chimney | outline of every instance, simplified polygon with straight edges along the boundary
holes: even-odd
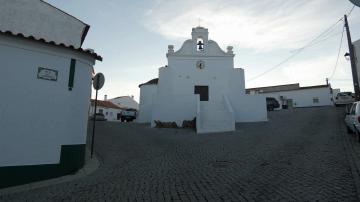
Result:
[[[107,101],[107,95],[104,95],[104,101]]]

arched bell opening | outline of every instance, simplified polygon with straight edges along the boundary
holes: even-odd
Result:
[[[197,47],[197,51],[204,51],[204,40],[201,38],[197,38],[197,44],[196,42]]]

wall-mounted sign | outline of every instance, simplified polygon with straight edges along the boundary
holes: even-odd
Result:
[[[57,81],[58,73],[58,71],[56,70],[40,67],[38,67],[38,71],[37,76],[38,79],[50,80],[51,81]]]

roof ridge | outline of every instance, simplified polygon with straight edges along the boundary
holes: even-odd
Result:
[[[102,61],[103,59],[101,56],[96,53],[86,49],[80,48],[82,47],[76,48],[72,45],[68,45],[61,43],[57,43],[54,41],[47,41],[47,40],[43,38],[39,38],[39,39],[32,35],[28,36],[26,36],[22,33],[13,33],[12,31],[8,30],[4,31],[0,30],[0,34],[7,35],[9,36],[23,38],[23,39],[35,41],[47,44],[65,48],[72,50],[78,51],[89,55],[93,57],[93,58],[97,60]]]

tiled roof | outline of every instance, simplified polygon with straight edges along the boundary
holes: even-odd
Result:
[[[300,87],[299,90],[308,89],[322,88],[326,88],[330,86],[328,85],[324,84],[326,85],[320,85],[312,86]]]
[[[326,88],[330,86],[328,85],[318,85],[312,86],[300,87],[298,83],[296,84],[290,84],[275,86],[262,87],[256,88],[250,88],[245,90],[247,91],[245,92],[250,93],[250,91],[259,91],[259,93],[264,93],[281,92],[285,91],[302,90],[309,89]],[[298,87],[295,86],[298,85]]]
[[[0,34],[1,34],[14,37],[22,38],[39,42],[47,44],[65,48],[83,53],[84,53],[91,56],[92,57],[97,60],[102,61],[103,59],[102,57],[94,52],[80,48],[75,48],[74,46],[70,45],[66,45],[62,43],[59,43],[59,44],[53,41],[47,41],[46,39],[40,38],[36,38],[33,36],[26,36],[21,33],[13,33],[10,31],[4,31],[0,30]]]
[[[298,89],[300,88],[300,84],[299,83],[296,83],[292,84],[287,84],[283,85],[269,86],[263,87],[249,88],[245,90],[248,91],[257,91],[262,90],[264,92],[272,91],[270,92],[276,91],[291,90]]]
[[[111,103],[113,102],[107,101],[97,100],[97,106],[100,106],[106,108],[121,109],[126,109],[118,106],[118,105]],[[95,100],[91,99],[91,105],[94,106],[95,104]]]
[[[131,98],[132,97],[128,95],[126,96],[119,96],[111,99],[113,99],[123,98],[127,97]]]
[[[153,79],[145,83],[139,85],[139,88],[144,85],[157,85],[158,84],[158,80],[160,79],[156,78],[154,79]]]

